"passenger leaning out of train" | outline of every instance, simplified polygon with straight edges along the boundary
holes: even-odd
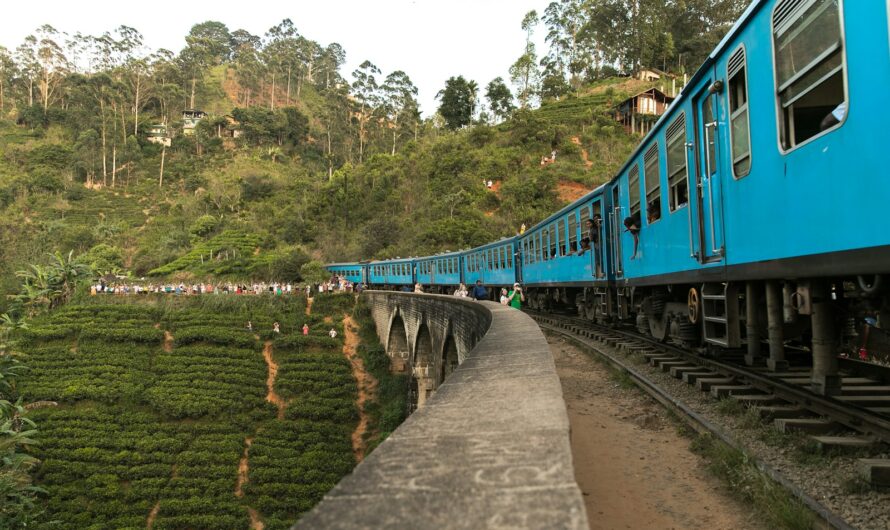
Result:
[[[820,131],[823,131],[832,127],[843,121],[846,113],[847,107],[846,101],[843,101],[833,109],[822,121],[820,125]]]
[[[634,245],[633,253],[631,259],[636,259],[639,243],[640,221],[638,212],[635,214],[624,219],[623,223],[626,228],[626,231],[630,232],[633,237]]]

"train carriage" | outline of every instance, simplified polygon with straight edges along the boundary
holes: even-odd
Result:
[[[396,287],[407,286],[413,286],[414,282],[413,266],[414,260],[410,259],[394,259],[396,260],[373,261],[368,264],[369,269],[368,280],[368,285]]]
[[[462,282],[461,275],[461,253],[457,252],[452,252],[424,258],[420,258],[416,261],[417,273],[417,282],[425,286],[430,286],[434,291],[445,292]]]
[[[464,253],[463,274],[465,282],[468,286],[480,281],[493,290],[500,287],[511,287],[521,275],[517,253],[517,237],[510,237],[469,250]]]
[[[814,387],[825,394],[838,391],[836,351],[855,348],[858,328],[865,317],[876,326],[885,327],[890,299],[883,287],[890,269],[890,237],[882,215],[890,190],[880,143],[890,118],[880,88],[890,83],[890,1],[818,0],[761,0],[753,2],[610,181],[532,227],[527,233],[466,251],[458,261],[465,283],[480,281],[495,288],[523,280],[534,309],[574,305],[582,316],[603,322],[627,322],[660,340],[673,340],[717,352],[745,347],[749,364],[759,361],[762,343],[769,344],[769,368],[781,370],[788,343],[814,355]],[[601,248],[587,240],[586,221],[595,218],[600,221],[596,230]],[[427,283],[458,282],[458,276],[430,276]],[[395,285],[391,278],[371,273],[372,284]]]
[[[367,279],[365,272],[365,265],[358,263],[337,263],[326,265],[326,269],[332,274],[356,284],[366,283]]]

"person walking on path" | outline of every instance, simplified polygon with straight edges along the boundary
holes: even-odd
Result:
[[[280,325],[278,322],[274,322],[273,325],[273,332],[276,333],[280,333]]]
[[[304,323],[304,326],[302,328],[302,332],[304,336],[307,336],[309,333],[309,325]]]

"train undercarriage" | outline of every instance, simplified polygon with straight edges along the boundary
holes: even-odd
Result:
[[[887,364],[890,360],[890,334],[884,329],[890,322],[890,289],[885,289],[885,278],[880,276],[850,278],[752,281],[636,287],[614,285],[598,287],[531,287],[527,289],[528,308],[538,311],[574,311],[581,317],[600,324],[634,326],[640,332],[662,342],[672,342],[716,357],[743,354],[748,365],[765,364],[772,370],[780,371],[788,367],[786,357],[790,352],[812,356],[814,378],[820,380],[823,394],[833,394],[839,390],[837,355]]]

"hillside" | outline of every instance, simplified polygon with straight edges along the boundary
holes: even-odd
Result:
[[[305,298],[225,295],[138,300],[89,298],[35,321],[18,338],[19,359],[30,367],[18,390],[42,405],[29,416],[40,425],[42,444],[32,451],[41,461],[35,483],[47,490],[45,521],[59,520],[58,528],[244,528],[260,520],[267,529],[289,528],[299,514],[311,508],[355,463],[355,434],[359,417],[356,383],[342,338],[353,336],[340,319],[352,309],[353,297],[344,295],[319,296],[308,315]],[[393,429],[392,424],[379,424],[380,412],[389,403],[371,400],[361,414],[375,407],[366,435],[370,440],[378,428]],[[386,355],[367,346],[363,350],[367,362],[380,364],[375,355]],[[383,396],[403,412],[405,397]],[[340,331],[336,340],[327,336],[330,327]],[[272,333],[272,322],[280,322],[282,333]],[[299,332],[304,323],[311,327],[308,337]],[[245,329],[249,319],[255,331]]]
[[[0,289],[16,291],[15,271],[45,260],[48,251],[76,252],[100,274],[171,277],[176,281],[217,277],[298,280],[300,267],[310,259],[333,260],[396,256],[466,247],[515,232],[522,223],[531,224],[610,176],[635,143],[611,117],[611,107],[634,87],[633,82],[615,78],[605,90],[545,103],[540,109],[515,111],[512,118],[494,126],[479,124],[453,134],[427,127],[417,141],[408,141],[395,155],[377,152],[362,163],[345,163],[328,178],[320,138],[321,100],[314,87],[304,86],[298,107],[311,125],[307,138],[284,151],[245,142],[206,142],[198,155],[193,137],[180,137],[164,153],[164,184],[159,186],[161,148],[140,138],[136,155],[112,177],[95,177],[85,184],[79,160],[80,146],[64,123],[35,128],[0,121]],[[240,89],[221,66],[204,82],[205,107],[231,113]],[[495,180],[497,193],[488,192],[482,181]],[[540,164],[554,149],[558,154],[555,163]],[[225,240],[242,237],[243,244]]]

